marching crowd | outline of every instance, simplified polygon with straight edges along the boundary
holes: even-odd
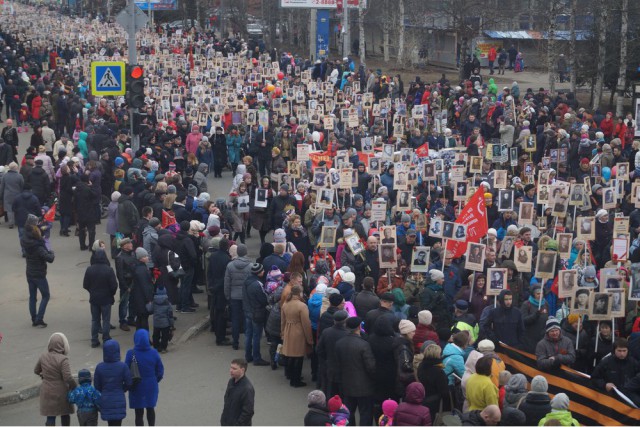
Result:
[[[520,89],[516,82],[502,90],[475,71],[464,81],[410,82],[356,65],[353,59],[297,64],[293,57],[233,38],[218,41],[213,34],[152,34],[159,46],[141,47],[150,58],[167,48],[184,60],[178,73],[156,68],[159,79],[183,90],[167,112],[149,77],[146,116],[138,126],[141,148],[132,150],[126,103],[93,96],[85,75],[73,60],[103,50],[112,57],[125,49],[113,42],[39,45],[29,42],[28,7],[16,6],[18,12],[0,26],[0,85],[7,112],[0,142],[0,198],[8,226],[17,228],[26,266],[32,326],[43,327],[48,300],[47,264],[55,261],[51,235],[57,213],[60,238],[69,237],[75,224],[80,251],[92,251],[83,286],[90,293],[92,347],[104,346],[104,360],[93,373],[80,371],[78,387],[70,372],[66,336],[55,333],[34,371],[43,378],[41,413],[52,426],[59,415],[67,426],[75,402],[81,424],[97,423],[97,412],[110,425],[119,425],[126,414],[125,391],[136,414],[136,424],[154,424],[159,382],[164,374],[159,354],[167,351],[177,317],[197,310],[192,294],[206,292],[215,344],[245,351],[232,365],[221,425],[250,425],[253,414],[253,389],[245,374],[247,365],[281,367],[292,388],[306,387],[302,374],[305,358],[310,359],[312,390],[305,425],[356,425],[390,425],[441,425],[452,421],[468,425],[576,425],[566,393],[550,398],[545,377],[509,373],[498,352],[503,344],[534,354],[539,371],[552,372],[566,366],[591,375],[593,388],[616,397],[616,389],[640,405],[640,328],[634,283],[635,262],[640,261],[640,217],[633,179],[640,174],[640,142],[634,140],[636,120],[581,108],[573,95]],[[485,229],[481,235],[467,234],[467,242],[482,245],[481,267],[469,269],[467,257],[429,227],[436,223],[459,221],[476,192]],[[233,91],[232,104],[222,99],[200,106],[195,63],[221,57],[222,51],[233,54],[237,64],[218,64],[209,77],[214,91]],[[595,307],[610,284],[622,293],[621,315],[612,316],[613,296],[605,319],[593,320],[597,309],[585,310],[577,302],[590,297]],[[126,332],[135,326],[134,346],[121,363],[119,343],[110,338],[112,307],[118,294],[118,326]],[[572,210],[540,194],[541,187],[568,195],[576,184],[586,187]],[[217,179],[229,170],[233,180],[229,194],[211,194],[206,183],[211,170]],[[565,296],[556,277],[564,270],[576,270],[574,294]],[[348,169],[350,185],[313,179]],[[26,153],[18,153],[18,134],[30,126],[34,130]],[[555,255],[546,275],[535,274],[541,254]],[[576,224],[593,217],[594,235],[586,240]],[[629,253],[622,258],[614,249],[614,240],[627,237]],[[399,176],[416,167],[418,173],[407,191]],[[259,256],[250,256],[245,240],[260,237]],[[96,227],[104,218],[109,241],[96,240]],[[502,270],[506,286],[495,288],[491,272]],[[527,270],[517,261],[521,251],[531,251]],[[383,206],[385,220],[372,219],[374,205]],[[190,114],[187,105],[207,113],[204,121]],[[571,234],[571,246],[564,252],[560,235]],[[522,204],[532,204],[532,215],[524,222]],[[428,258],[414,256],[418,247],[430,247]],[[460,195],[455,191],[460,181],[473,190]],[[603,194],[615,188],[613,208]],[[437,172],[433,178],[422,171],[433,163]],[[373,172],[371,159],[381,159],[382,169]],[[507,177],[504,187],[496,183],[503,170]],[[626,220],[624,231],[614,225],[619,217]],[[478,171],[471,167],[473,157],[481,157]],[[398,196],[409,190],[410,206]],[[501,199],[506,190],[510,202],[506,208]],[[254,109],[264,118],[248,117]]]

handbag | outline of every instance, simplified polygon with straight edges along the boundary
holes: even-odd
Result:
[[[131,360],[130,370],[132,378],[132,388],[134,388],[139,384],[142,379],[137,360],[135,354],[135,352],[133,352],[132,361]]]
[[[172,251],[168,251],[167,254],[168,259],[167,266],[167,271],[172,277],[177,278],[181,278],[186,274],[179,261],[179,256]],[[174,262],[172,267],[172,257]]]
[[[433,423],[434,426],[442,426],[447,425],[449,424],[445,424],[445,417],[451,417],[452,413],[451,411],[444,411],[443,408],[443,399],[440,399],[439,409],[438,413],[437,413]],[[451,394],[449,391],[449,399],[451,403]]]

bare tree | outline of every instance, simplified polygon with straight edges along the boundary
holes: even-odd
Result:
[[[556,71],[557,59],[556,45],[557,17],[562,7],[562,3],[552,0],[551,0],[550,5],[548,19],[549,27],[548,25],[547,46],[547,69],[549,81],[549,90],[551,94],[555,93],[555,83],[557,75]]]
[[[398,27],[398,41],[397,64],[402,66],[404,62],[405,48],[405,27],[404,23],[405,9],[405,4],[404,0],[398,0],[398,15],[399,20]]]
[[[597,71],[596,82],[594,88],[594,96],[592,104],[592,109],[595,110],[599,108],[600,102],[602,96],[605,76],[606,44],[608,17],[608,10],[609,6],[608,4],[600,3],[597,11],[599,15],[598,24],[598,44]]]
[[[577,79],[576,46],[576,15],[578,11],[578,0],[571,0],[570,23],[569,57],[570,71],[570,88],[571,92],[575,94],[576,90]]]
[[[364,20],[367,10],[364,6],[364,0],[359,0],[358,13],[359,35],[359,55],[361,64],[366,67],[366,58],[365,31]]]
[[[619,117],[623,115],[624,111],[623,102],[624,104],[624,94],[626,86],[627,56],[627,40],[628,32],[629,10],[629,0],[622,0],[621,13],[621,29],[620,50],[619,73],[617,85],[616,115]]]

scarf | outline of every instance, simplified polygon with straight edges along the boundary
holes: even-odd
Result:
[[[531,304],[539,309],[545,300],[543,297],[541,301],[537,299],[532,295],[529,296],[529,301]]]

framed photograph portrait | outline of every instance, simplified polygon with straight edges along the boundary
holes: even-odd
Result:
[[[576,287],[573,295],[571,301],[571,307],[570,312],[573,314],[589,314],[589,310],[591,297],[590,298],[591,292],[590,288],[586,288]]]
[[[537,203],[540,204],[548,204],[549,202],[549,189],[548,185],[544,184],[538,186]]]
[[[518,221],[520,225],[533,224],[534,218],[534,203],[530,202],[521,202],[519,205]]]
[[[430,247],[426,246],[417,246],[413,248],[410,272],[414,273],[417,272],[421,273],[425,273],[428,271],[430,260]]]
[[[557,252],[551,251],[539,251],[537,258],[536,272],[535,277],[542,278],[551,278],[555,277],[556,263],[557,256]]]
[[[333,204],[333,198],[335,193],[334,189],[322,188],[318,190],[317,205],[318,209],[331,209]]]
[[[612,301],[611,294],[607,292],[593,292],[590,296],[589,320],[601,321],[610,320],[612,316],[611,315]]]
[[[487,271],[488,282],[488,286],[486,286],[486,296],[495,296],[499,295],[501,291],[508,288],[508,274],[506,268],[489,268]]]
[[[588,240],[595,240],[595,217],[577,217],[577,238],[587,241]]]
[[[462,224],[454,223],[454,229],[452,237],[452,240],[454,240],[462,242],[466,241],[467,237],[467,226],[466,224]]]
[[[296,179],[300,179],[300,172],[299,163],[296,161],[288,161],[288,173],[291,177]]]
[[[572,206],[581,206],[583,202],[582,200],[585,195],[584,188],[584,184],[575,183],[571,185],[569,205]]]
[[[483,158],[479,156],[472,156],[469,165],[469,172],[472,173],[482,173],[482,168]]]
[[[336,242],[336,238],[337,226],[323,226],[321,232],[319,244],[322,247],[330,248],[335,247]]]
[[[573,235],[572,233],[559,233],[555,236],[557,236],[558,248],[558,252],[561,256],[563,258],[567,259],[571,254]]]
[[[629,165],[628,161],[623,163],[617,163],[616,166],[617,169],[616,174],[616,178],[619,180],[629,181]]]
[[[514,201],[514,197],[513,199],[514,194],[513,190],[499,190],[498,199],[498,211],[513,211]]]
[[[396,244],[381,244],[379,251],[379,260],[380,268],[397,268],[396,248]]]
[[[578,279],[577,270],[560,270],[558,277],[558,290],[560,298],[570,298],[573,296],[578,285]]]
[[[411,191],[398,191],[397,196],[397,209],[401,211],[405,211],[406,210],[411,209],[412,193]]]
[[[485,253],[486,245],[478,243],[469,243],[467,249],[465,256],[465,269],[478,272],[483,272],[484,268]]]
[[[602,195],[602,209],[615,209],[617,200],[616,199],[616,189],[612,187],[603,188]]]
[[[381,244],[385,245],[387,244],[391,244],[396,245],[397,241],[396,228],[396,226],[385,226],[381,227]]]
[[[260,188],[256,190],[254,203],[254,207],[259,208],[266,208],[268,204],[267,195],[268,189],[262,189]]]
[[[569,195],[562,193],[558,194],[554,197],[553,203],[552,216],[556,216],[560,218],[566,218],[569,201]]]
[[[611,314],[610,312],[612,318],[625,317],[626,313],[625,312],[625,289],[615,289],[617,290],[612,290],[606,291],[610,294],[611,304]]]
[[[525,152],[535,152],[537,149],[537,143],[536,136],[537,135],[533,134],[526,137],[525,146]]]
[[[455,183],[454,201],[462,201],[466,200],[468,188],[468,184],[470,184],[466,181],[460,181]]]
[[[434,237],[442,238],[443,236],[444,222],[443,220],[438,218],[433,218],[435,219],[431,219],[429,230],[429,236]]]
[[[505,236],[500,247],[497,257],[498,259],[509,258],[513,249],[515,245],[516,237],[514,236]]]
[[[423,179],[428,180],[435,180],[436,178],[436,164],[434,163],[425,163],[424,166],[423,175]]]
[[[377,157],[369,157],[368,160],[368,173],[372,175],[380,175],[382,167],[381,166],[381,159]]]
[[[530,273],[532,270],[532,252],[533,248],[530,246],[522,246],[515,249],[514,260],[515,265],[518,272],[523,273]]]
[[[455,223],[454,222],[444,221],[444,226],[443,230],[442,237],[446,239],[450,239],[453,238],[454,232],[454,227]]]
[[[495,169],[493,178],[494,178],[493,184],[495,189],[506,189],[507,185],[507,171],[505,170],[496,170]]]
[[[351,251],[354,256],[356,256],[362,252],[364,251],[364,246],[360,240],[359,235],[355,233],[345,238],[345,242]]]

